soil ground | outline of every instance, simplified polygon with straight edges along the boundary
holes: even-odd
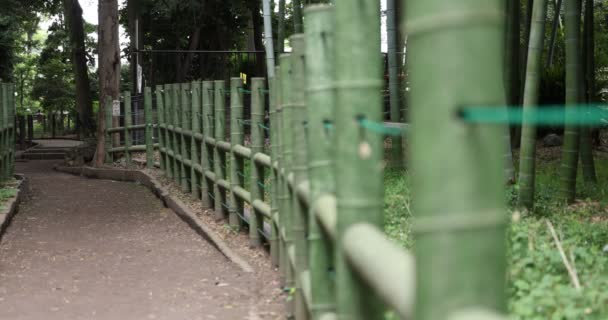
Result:
[[[0,248],[0,319],[252,319],[280,319],[284,317],[284,300],[271,287],[277,287],[278,280],[273,272],[244,273],[192,230],[145,188],[135,184],[82,178],[52,171],[54,161],[33,161],[18,164],[17,172],[24,173],[29,180],[30,188],[18,214],[4,236]]]

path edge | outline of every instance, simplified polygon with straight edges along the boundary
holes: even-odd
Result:
[[[86,166],[82,167],[70,167],[58,165],[53,168],[59,172],[96,179],[139,183],[152,191],[162,202],[185,222],[195,231],[204,238],[228,259],[239,267],[245,272],[250,273],[255,272],[250,264],[237,254],[209,227],[200,219],[196,215],[188,206],[179,199],[169,194],[168,190],[162,187],[161,183],[155,178],[149,174],[141,170],[116,169],[104,168],[95,168]]]
[[[24,175],[20,174],[15,174],[15,178],[18,180],[17,191],[16,195],[7,202],[6,207],[0,211],[0,243],[13,218],[18,212],[20,204],[28,187],[28,181]]]

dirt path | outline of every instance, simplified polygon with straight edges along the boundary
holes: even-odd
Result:
[[[145,188],[134,184],[81,178],[52,171],[53,161],[33,161],[18,164],[17,172],[26,174],[30,182],[30,192],[0,244],[0,319],[207,319],[280,319],[281,301],[268,302],[258,291],[264,287],[264,279],[258,279],[255,274],[244,273],[224,257],[166,208]]]

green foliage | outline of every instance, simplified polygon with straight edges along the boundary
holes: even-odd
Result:
[[[509,267],[507,277],[508,283],[509,309],[513,319],[607,319],[608,312],[608,253],[603,251],[604,246],[608,245],[608,185],[603,181],[594,186],[579,181],[577,187],[577,198],[582,200],[575,205],[567,206],[559,198],[559,176],[560,162],[557,158],[545,159],[547,155],[540,153],[536,183],[535,207],[532,213],[522,217],[519,213],[515,214],[508,233],[508,255]],[[406,248],[412,247],[414,241],[411,231],[412,217],[416,215],[410,212],[411,194],[409,188],[409,173],[403,170],[389,169],[385,171],[385,231],[389,237]],[[570,278],[545,223],[545,218],[553,222],[568,257],[573,253],[575,266],[583,291],[579,292],[572,286]],[[505,198],[511,209],[515,211],[518,185],[509,188]],[[608,159],[599,157],[596,162],[599,177],[608,177]]]

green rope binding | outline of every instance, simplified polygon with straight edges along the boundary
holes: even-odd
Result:
[[[384,123],[373,121],[363,118],[359,119],[358,118],[358,122],[361,127],[366,129],[372,132],[389,136],[402,136],[407,129],[407,127],[403,129],[387,125]]]
[[[558,105],[551,105],[547,106],[538,106],[530,110],[525,110],[521,108],[509,107],[493,107],[487,106],[469,107],[462,109],[458,116],[465,122],[469,123],[490,124],[503,124],[514,125],[526,123],[538,125],[559,125],[570,124],[596,126],[604,126],[608,125],[608,106],[604,105],[572,105],[568,106]]]

